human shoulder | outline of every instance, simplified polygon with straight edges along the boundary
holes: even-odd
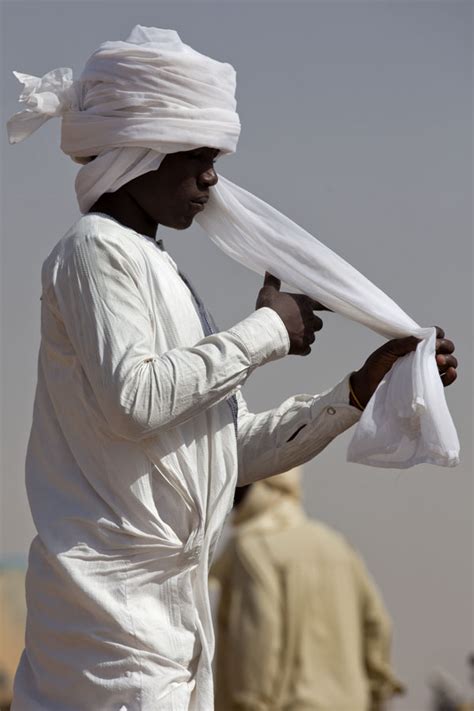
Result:
[[[308,521],[308,533],[314,545],[319,551],[328,556],[334,558],[347,559],[351,559],[355,554],[354,550],[343,534],[324,523],[313,519]]]
[[[62,245],[62,252],[64,257],[77,250],[92,248],[122,252],[136,259],[140,252],[141,241],[147,239],[132,230],[122,225],[115,220],[99,213],[92,213],[83,216],[72,226],[61,241]]]
[[[338,562],[346,564],[351,560],[354,554],[352,549],[343,535],[323,523],[304,517],[299,524],[279,531],[268,532],[261,538],[267,549],[267,555],[274,560],[274,564],[283,568],[288,566],[292,567],[310,559],[332,564]]]
[[[51,276],[54,280],[54,275],[63,268],[71,269],[85,261],[91,264],[98,264],[102,261],[112,262],[118,266],[122,265],[127,268],[138,272],[142,271],[144,259],[141,246],[141,240],[147,239],[106,216],[96,213],[92,213],[83,216],[76,221],[54,248],[43,264],[43,280]]]

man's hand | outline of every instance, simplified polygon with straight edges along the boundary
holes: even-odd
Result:
[[[416,349],[418,341],[415,337],[406,337],[408,338],[394,339],[389,341],[371,354],[360,370],[353,373],[351,377],[351,386],[361,407],[365,407],[382,379],[391,368],[397,359]],[[455,349],[453,342],[445,338],[444,331],[437,326],[436,359],[441,379],[445,387],[453,383],[456,379],[458,362],[453,353]],[[357,407],[356,403],[351,394],[351,404]]]
[[[265,276],[264,284],[257,298],[256,308],[268,307],[274,310],[281,318],[287,329],[290,341],[290,354],[301,355],[308,355],[311,351],[311,345],[315,339],[315,332],[320,330],[323,325],[323,321],[314,314],[314,310],[328,310],[318,302],[304,295],[280,292],[281,281],[267,272]]]

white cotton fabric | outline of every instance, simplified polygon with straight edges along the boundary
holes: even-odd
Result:
[[[85,163],[77,175],[76,190],[81,211],[85,214],[104,192],[113,192],[134,177],[157,168],[164,154],[215,144],[222,154],[235,152],[241,128],[235,98],[236,79],[235,70],[230,64],[219,62],[197,52],[182,42],[176,31],[136,26],[126,41],[105,42],[90,56],[78,81],[72,83],[72,69],[59,68],[41,78],[14,73],[26,87],[19,98],[27,107],[11,118],[8,124],[10,143],[19,143],[52,116],[62,115],[61,149],[77,162]],[[127,163],[130,170],[127,180]]]
[[[413,335],[422,340],[414,352],[399,360],[381,383],[362,415],[348,449],[348,460],[380,467],[405,468],[422,462],[452,467],[459,462],[459,441],[446,401],[435,359],[436,332],[434,328],[422,328],[391,299],[348,263],[310,234],[257,197],[221,177],[211,194],[206,210],[196,219],[212,240],[232,258],[259,273],[269,271],[283,281],[324,304],[336,312],[360,323],[389,338]]]
[[[81,210],[84,214],[90,209],[101,195],[108,192],[115,192],[128,182],[141,175],[158,169],[165,155],[141,147],[131,148],[113,148],[103,151],[92,161],[86,164],[78,173],[76,179],[76,191],[80,199]]]
[[[381,384],[365,411],[347,453],[350,460],[371,465],[404,468],[423,462],[452,466],[459,462],[459,443],[435,364],[435,329],[420,327],[380,290],[321,243],[261,200],[221,178],[220,184],[210,191],[213,197],[199,221],[212,239],[231,256],[259,273],[269,270],[290,284],[336,311],[388,337],[415,335],[422,340],[415,353],[399,361]],[[176,32],[137,26],[126,42],[106,42],[92,55],[75,87],[77,103],[72,102],[68,75],[58,95],[64,102],[61,149],[76,159],[84,160],[99,155],[79,171],[76,187],[81,210],[87,211],[108,185],[108,192],[127,182],[127,160],[131,169],[128,175],[130,179],[160,160],[163,154],[209,145],[225,153],[235,151],[241,124],[235,111],[235,73],[232,67],[203,56],[182,43]],[[44,116],[34,90],[24,97],[28,108],[9,122],[11,140],[17,141],[28,135],[26,115]],[[144,149],[139,161],[133,149]]]
[[[322,396],[302,395],[290,398],[274,410],[257,414],[250,413],[239,391],[238,437],[227,400],[256,367],[286,355],[290,346],[286,329],[275,311],[261,308],[232,328],[205,338],[191,293],[178,274],[174,261],[151,240],[102,215],[92,214],[79,219],[44,262],[42,274],[42,327],[36,398],[26,466],[28,497],[38,534],[31,546],[27,579],[28,613],[25,650],[17,673],[12,711],[209,711],[213,708],[212,660],[214,641],[207,585],[209,563],[233,497],[237,476],[242,485],[309,461],[337,435],[357,421],[360,413],[350,405],[347,378]]]

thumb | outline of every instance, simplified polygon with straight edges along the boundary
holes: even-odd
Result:
[[[281,286],[281,282],[279,279],[268,272],[265,272],[264,285],[264,287],[272,287],[279,291]]]

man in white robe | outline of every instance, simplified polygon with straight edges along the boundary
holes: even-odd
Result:
[[[28,496],[38,534],[31,547],[27,580],[28,615],[25,650],[17,673],[12,711],[209,711],[213,708],[212,659],[214,644],[207,587],[209,565],[226,516],[231,507],[235,487],[284,471],[314,457],[336,436],[358,420],[361,410],[396,359],[416,348],[416,338],[392,340],[372,355],[362,368],[322,395],[297,395],[269,412],[254,414],[248,411],[239,389],[256,367],[289,354],[307,355],[322,323],[313,311],[320,306],[307,297],[279,292],[279,282],[268,274],[253,313],[227,331],[213,333],[201,303],[178,272],[175,263],[154,239],[159,224],[183,230],[204,207],[217,178],[213,163],[222,146],[212,141],[211,123],[208,143],[187,151],[172,150],[157,166],[119,183],[101,193],[45,260],[42,272],[42,322],[36,398],[26,466]],[[440,335],[437,360],[447,382],[454,381],[456,365],[452,344]],[[106,150],[91,162],[108,162]]]

